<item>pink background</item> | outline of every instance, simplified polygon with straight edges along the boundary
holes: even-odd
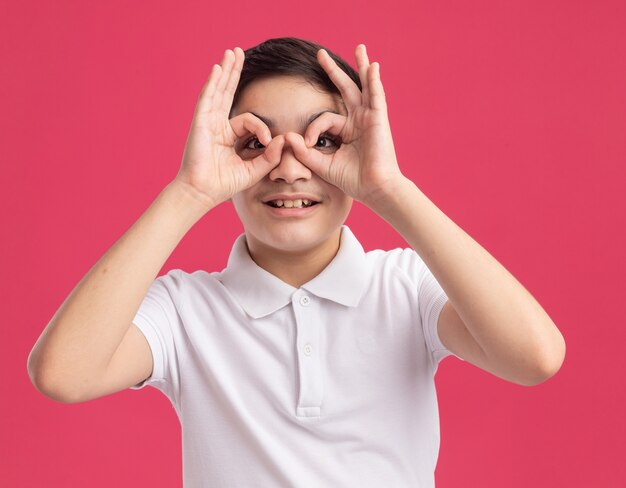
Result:
[[[624,294],[626,119],[626,3],[622,1],[386,1],[374,8],[361,1],[320,1],[300,6],[280,0],[271,2],[33,2],[3,2],[0,18],[0,135],[2,252],[0,364],[5,380],[0,407],[0,485],[14,487],[181,486],[180,425],[167,399],[156,390],[126,391],[85,404],[61,405],[36,392],[25,371],[28,353],[50,318],[82,276],[140,215],[177,172],[197,97],[213,63],[219,62],[226,47],[248,48],[270,37],[293,36],[318,41],[354,64],[354,47],[366,42],[371,61],[379,61],[400,168],[448,215],[498,259],[540,301],[567,339],[567,356],[560,373],[543,384],[531,388],[514,385],[453,358],[445,359],[437,375],[441,420],[441,449],[436,475],[437,487],[626,487],[624,456],[625,415]],[[163,268],[222,270],[241,226],[230,204],[223,204],[205,217],[186,236]],[[406,247],[404,239],[366,207],[356,203],[348,223],[367,249]]]

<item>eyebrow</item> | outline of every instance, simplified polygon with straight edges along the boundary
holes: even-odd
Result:
[[[307,129],[308,125],[324,113],[328,112],[336,114],[341,115],[340,113],[331,109],[327,109],[313,114],[306,120],[301,121],[302,126],[302,130]],[[275,125],[272,119],[262,116],[250,111],[251,114],[257,117],[263,121],[268,127],[268,128],[272,129]]]

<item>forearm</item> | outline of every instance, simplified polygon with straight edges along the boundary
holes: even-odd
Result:
[[[399,232],[424,261],[444,290],[468,330],[494,364],[531,364],[543,366],[551,362],[555,351],[559,351],[563,343],[561,334],[542,307],[522,285],[492,256],[430,201],[413,182],[405,178],[400,181],[373,205],[373,210]]]
[[[29,358],[29,373],[37,383],[52,386],[59,384],[74,386],[95,377],[105,370],[111,358],[131,325],[133,318],[150,286],[165,262],[185,234],[208,210],[175,180],[165,188],[141,216],[84,276],[54,315],[35,345]]]

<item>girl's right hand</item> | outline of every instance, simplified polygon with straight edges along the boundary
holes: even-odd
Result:
[[[197,197],[210,208],[230,199],[233,195],[257,183],[279,163],[284,142],[283,136],[272,139],[270,130],[261,120],[250,113],[243,113],[229,120],[229,114],[245,57],[242,49],[237,47],[233,50],[226,49],[221,65],[213,65],[210,75],[199,96],[184,152],[181,166],[175,180],[192,190]],[[234,148],[237,140],[248,135],[253,135],[266,147],[262,154],[251,160],[242,160]]]

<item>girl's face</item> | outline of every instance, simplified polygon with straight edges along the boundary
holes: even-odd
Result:
[[[232,202],[245,230],[249,249],[253,256],[279,253],[296,255],[324,249],[335,254],[338,249],[340,230],[350,211],[353,200],[337,187],[326,182],[297,159],[289,145],[285,143],[279,164],[256,184],[232,197]],[[248,111],[264,120],[271,132],[272,137],[289,132],[296,132],[303,136],[312,118],[322,112],[329,111],[347,115],[340,96],[317,89],[301,77],[278,76],[252,82],[245,88],[232,112],[232,117]],[[274,208],[265,202],[282,194],[293,196],[302,193],[310,195],[318,204],[308,208],[287,210]],[[241,159],[252,159],[261,153],[264,147],[252,133],[236,142],[236,148]],[[330,159],[338,147],[331,139],[320,137],[316,148]]]

